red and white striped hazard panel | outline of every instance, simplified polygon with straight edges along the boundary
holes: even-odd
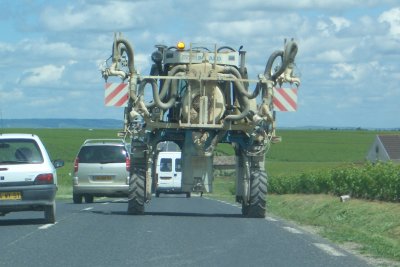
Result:
[[[128,100],[129,99],[128,84],[124,83],[106,83],[105,86],[105,106],[113,106],[118,107],[127,106]]]
[[[279,111],[296,111],[297,109],[297,88],[274,88],[274,95],[273,100],[274,110]]]

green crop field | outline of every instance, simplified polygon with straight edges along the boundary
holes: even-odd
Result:
[[[281,130],[276,133],[282,137],[282,142],[271,145],[267,155],[265,165],[269,176],[278,176],[291,174],[295,174],[301,172],[322,169],[329,169],[333,167],[347,165],[350,163],[360,163],[364,162],[368,151],[376,136],[380,132],[374,131],[341,131],[319,130]],[[224,154],[233,154],[233,149],[227,144],[223,144],[218,147],[217,151]]]
[[[276,133],[282,137],[282,142],[271,146],[267,154],[266,167],[269,176],[273,177],[323,169],[329,169],[333,167],[345,165],[351,163],[359,163],[364,161],[367,152],[375,137],[378,132],[374,131],[360,131],[288,130],[281,130]],[[42,140],[46,147],[52,159],[63,159],[65,162],[65,167],[58,169],[58,176],[60,189],[58,197],[70,197],[71,189],[71,178],[70,174],[73,168],[73,162],[80,146],[86,139],[97,138],[118,138],[117,135],[118,130],[80,129],[3,129],[2,132],[7,133],[15,132],[22,133],[30,133],[38,135]],[[233,150],[231,146],[227,144],[222,144],[217,147],[217,152],[225,154],[233,155]]]

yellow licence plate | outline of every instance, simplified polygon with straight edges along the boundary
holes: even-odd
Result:
[[[95,175],[94,180],[99,181],[108,181],[112,180],[112,176],[96,176]]]
[[[0,200],[20,200],[22,199],[21,194],[20,192],[0,192]]]

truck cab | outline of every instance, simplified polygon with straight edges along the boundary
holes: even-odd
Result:
[[[182,169],[181,152],[159,152],[156,163],[156,197],[159,197],[160,193],[186,194],[186,197],[190,197],[191,193],[182,191]]]

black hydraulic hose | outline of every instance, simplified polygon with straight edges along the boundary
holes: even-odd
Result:
[[[178,66],[175,66],[168,72],[168,76],[177,76],[175,75],[179,72],[183,72],[186,71],[187,67],[186,65],[176,65]],[[163,85],[161,90],[159,93],[160,99],[163,99],[166,95],[168,91],[168,89],[171,83],[171,79],[166,79],[166,80]]]
[[[162,102],[161,98],[160,100],[160,95],[158,91],[158,86],[156,80],[149,78],[148,78],[141,81],[139,89],[140,92],[143,92],[144,88],[147,84],[150,84],[152,88],[154,102],[152,103],[146,104],[147,108],[156,106],[164,110],[171,108],[174,104],[176,100],[177,92],[177,86],[172,86],[171,93],[169,100],[166,102]]]
[[[244,101],[245,105],[244,104],[245,109],[239,114],[235,115],[232,114],[225,117],[225,121],[234,121],[243,119],[249,115],[250,113],[250,106],[247,100]]]
[[[233,81],[235,88],[238,94],[239,102],[241,102],[242,105],[243,103],[244,109],[240,114],[234,115],[232,114],[225,117],[226,122],[227,121],[234,120],[239,120],[243,119],[249,115],[250,113],[250,106],[249,99],[247,96],[242,94],[243,90],[239,89],[240,87],[243,89],[244,89],[243,85],[240,81],[236,80]]]
[[[221,52],[220,51],[225,49],[229,50],[233,52],[235,52],[237,51],[233,48],[229,46],[221,46],[223,47],[219,47],[217,50],[217,52]]]
[[[249,99],[253,99],[257,97],[260,91],[261,86],[257,83],[256,87],[253,92],[253,93],[248,92],[245,87],[243,83],[239,81],[236,81],[235,84],[236,85],[238,90],[241,95],[245,96]],[[240,73],[236,68],[232,67],[226,67],[224,71],[229,73],[230,72],[232,76],[230,77],[234,78],[241,79],[242,77]]]
[[[117,38],[119,39],[116,39],[114,45],[113,43],[112,54],[113,62],[116,62],[117,60],[117,56],[121,56],[121,52],[126,51],[128,58],[128,67],[130,74],[133,74],[135,72],[134,67],[134,52],[132,47],[129,42],[125,39],[121,38]],[[124,45],[126,47],[121,47],[120,44]],[[118,48],[121,51],[117,51]]]
[[[269,80],[273,80],[274,81],[278,77],[284,72],[285,68],[284,64],[282,63],[282,65],[278,71],[274,73],[274,75],[271,74],[273,62],[274,62],[276,58],[281,57],[283,58],[284,52],[285,51],[276,51],[272,53],[267,62],[266,67],[264,72],[264,76]],[[281,61],[283,62],[283,60]]]
[[[162,106],[165,107],[166,103],[162,102],[167,94],[168,91],[171,85],[172,79],[165,79],[165,83],[162,83],[162,87],[160,93],[158,90],[158,86],[155,80],[153,79],[145,79],[140,86],[140,93],[142,89],[143,90],[146,84],[150,83],[152,87],[153,97],[154,101],[149,103],[145,104],[147,108],[151,108],[155,106],[157,106],[163,109],[165,109],[169,108],[174,104],[172,103],[170,107],[165,108],[160,107]],[[180,75],[179,73],[186,70],[186,65],[177,65],[169,71],[168,76],[165,77],[176,76]],[[175,100],[176,96],[177,88],[176,84],[172,84],[172,91],[175,91],[175,96],[173,97]],[[167,103],[171,102],[171,97],[170,99]],[[152,80],[151,82],[149,81]],[[154,89],[156,88],[157,90]],[[158,105],[157,103],[158,100]]]
[[[272,53],[267,62],[264,74],[267,79],[274,81],[282,74],[290,63],[293,63],[298,50],[298,48],[297,43],[292,40],[286,43],[284,51],[276,51]],[[282,57],[282,65],[279,70],[272,75],[271,72],[273,63],[277,57]]]

